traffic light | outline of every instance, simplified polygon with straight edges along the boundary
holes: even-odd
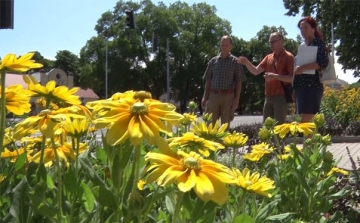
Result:
[[[134,11],[132,10],[130,11],[126,11],[125,14],[126,12],[127,27],[131,28],[129,29],[134,29],[136,28],[135,19]]]
[[[14,0],[0,0],[0,29],[13,29],[14,17]]]
[[[154,54],[157,50],[158,46],[158,38],[154,36],[154,35],[153,33],[152,40],[152,51]]]

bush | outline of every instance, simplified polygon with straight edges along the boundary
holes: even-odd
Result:
[[[360,95],[360,88],[350,88],[332,89],[325,86],[324,95],[322,99],[320,111],[327,117],[338,120],[339,123],[345,128],[352,122],[360,120],[360,103],[358,103],[358,99]]]
[[[319,128],[319,133],[323,135],[329,134],[331,136],[339,136],[343,134],[344,130],[343,126],[341,125],[339,121],[336,120],[331,117],[327,117],[329,118],[326,118],[326,124],[322,127]]]
[[[357,122],[353,122],[345,129],[345,133],[346,135],[355,136],[359,136],[360,134],[360,121],[355,121]]]
[[[250,124],[242,124],[232,129],[231,130],[232,133],[234,131],[242,133],[248,136],[248,140],[246,145],[245,148],[248,152],[250,150],[251,146],[256,144],[260,143],[260,140],[258,136],[259,129],[262,127],[262,123],[254,123]]]

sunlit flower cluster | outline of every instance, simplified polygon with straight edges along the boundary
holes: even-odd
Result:
[[[360,95],[360,88],[353,88],[343,87],[339,89],[333,89],[329,87],[325,87],[324,94],[322,98],[321,105],[321,110],[325,117],[330,117],[340,122],[340,124],[346,128],[352,121],[360,120],[360,104],[358,102]]]

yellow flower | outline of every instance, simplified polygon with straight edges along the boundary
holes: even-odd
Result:
[[[207,126],[205,121],[201,121],[193,125],[190,131],[203,138],[208,140],[217,141],[227,134],[226,129],[227,131],[228,124],[226,123],[220,126],[219,125],[219,121],[218,119],[213,127],[213,124],[211,123]]]
[[[252,152],[247,154],[246,154],[242,156],[244,159],[249,160],[253,162],[256,162],[260,160],[265,154],[263,153],[256,152]]]
[[[14,143],[16,141],[13,137],[14,133],[12,128],[8,127],[10,128],[6,128],[5,131],[4,139],[3,144],[5,146],[9,144]]]
[[[107,127],[109,128],[106,134],[107,143],[111,145],[117,145],[129,138],[132,145],[137,145],[141,143],[146,138],[150,143],[154,143],[154,138],[160,137],[160,132],[168,134],[172,133],[171,125],[167,126],[164,122],[165,121],[169,123],[176,122],[182,118],[182,115],[175,112],[175,106],[167,103],[162,103],[158,101],[149,99],[144,99],[144,100],[127,97],[116,101],[105,101],[101,103],[102,107],[108,110],[106,113],[102,114],[102,117],[94,121],[95,127],[98,129]]]
[[[204,113],[202,119],[203,117],[204,122],[208,123],[212,122],[212,113]]]
[[[5,89],[5,97],[6,109],[10,112],[14,113],[16,115],[22,115],[31,111],[31,104],[29,103],[32,92],[24,89],[23,90],[22,85],[13,85]],[[1,91],[1,86],[0,89]]]
[[[0,157],[4,158],[8,158],[11,159],[11,162],[15,162],[17,157],[25,152],[27,152],[28,153],[28,160],[32,159],[31,158],[29,155],[31,152],[32,154],[32,150],[28,150],[28,152],[26,149],[22,148],[16,149],[13,151],[11,151],[6,148],[5,148],[4,152],[1,153]]]
[[[195,150],[197,151],[206,157],[210,155],[209,150],[216,151],[219,149],[223,149],[224,147],[222,144],[208,140],[205,139],[198,136],[191,132],[187,132],[182,135],[184,136],[171,138],[168,140],[172,143],[169,144],[170,147],[176,146],[180,146],[180,148],[190,148],[191,150]]]
[[[252,152],[262,153],[267,154],[272,153],[274,150],[275,149],[268,144],[263,142],[264,143],[257,144],[252,146]]]
[[[223,141],[224,145],[230,147],[234,148],[238,148],[244,146],[246,143],[249,137],[242,133],[238,133],[235,131],[231,134],[229,134],[224,137]]]
[[[40,97],[35,101],[37,102],[35,102],[38,107],[42,110],[46,109],[46,101],[44,97]],[[50,106],[49,109],[54,110],[60,109],[59,108],[59,106],[53,102],[50,102]]]
[[[234,167],[233,171],[234,175],[237,179],[237,185],[248,191],[250,191],[256,193],[260,195],[266,196],[270,198],[272,196],[268,191],[275,188],[274,181],[264,176],[260,178],[260,174],[256,172],[251,174],[249,169],[245,168],[242,172]]]
[[[293,156],[289,153],[287,153],[285,154],[277,155],[277,158],[281,160],[285,160],[289,158],[291,156]]]
[[[71,143],[66,143],[63,145],[59,145],[57,141],[56,144],[56,152],[59,157],[60,160],[65,162],[68,167],[69,165],[69,157],[73,160],[77,159],[76,158],[76,152],[72,147]],[[43,161],[46,167],[49,167],[53,165],[53,161],[54,161],[56,157],[52,146],[50,146],[46,148],[45,147]],[[38,163],[40,162],[41,156],[41,151],[40,151],[33,155],[32,160],[33,162]],[[88,147],[86,143],[80,143],[79,154],[83,153]]]
[[[335,173],[339,173],[344,175],[348,175],[349,173],[348,171],[335,167],[333,167],[327,174],[327,176],[329,176]]]
[[[77,105],[81,104],[81,102],[79,96],[75,95],[74,95],[78,90],[80,88],[75,87],[71,89],[65,86],[60,86],[56,87],[56,82],[53,80],[49,81],[46,85],[47,86],[42,86],[41,84],[34,82],[29,76],[25,76],[23,77],[24,81],[28,84],[28,89],[33,92],[35,97],[44,97],[46,98],[51,97],[51,101],[52,100],[59,103],[65,103],[65,105]]]
[[[197,116],[191,113],[184,113],[183,115],[184,117],[180,120],[180,124],[183,125],[187,125],[185,126],[189,125],[197,120]]]
[[[147,169],[148,174],[147,183],[156,181],[158,185],[163,186],[170,185],[176,181],[179,190],[183,192],[187,192],[193,189],[199,198],[205,201],[211,200],[218,204],[222,204],[226,202],[228,198],[228,192],[225,183],[236,183],[236,179],[232,175],[230,170],[224,166],[211,160],[204,159],[198,154],[194,152],[186,153],[182,151],[178,151],[178,153],[171,156],[164,155],[164,154],[149,152],[145,157],[146,162],[151,162],[151,165]]]
[[[286,123],[281,125],[275,126],[274,131],[275,134],[279,134],[280,138],[284,138],[285,137],[287,133],[291,132],[292,135],[294,135],[297,133],[304,133],[305,137],[306,136],[313,133],[314,132],[310,129],[315,129],[315,127],[316,127],[314,123],[303,123],[294,122],[290,123]]]
[[[137,188],[140,190],[143,190],[144,188],[145,183],[146,185],[146,181],[142,179],[140,180],[139,180],[137,184]]]
[[[1,174],[0,175],[0,183],[6,179],[6,176]]]
[[[34,54],[35,53],[28,53],[24,55],[17,59],[16,55],[14,54],[7,54],[3,59],[1,62],[0,66],[0,70],[9,70],[17,72],[25,72],[33,68],[41,68],[43,65],[39,63],[35,63],[35,61],[33,60],[31,60]]]
[[[72,137],[78,138],[83,136],[88,132],[89,124],[89,123],[85,117],[72,119],[68,117],[67,117],[66,121],[62,122],[62,126],[68,135]]]
[[[49,138],[53,136],[62,132],[60,122],[65,121],[69,117],[78,118],[82,118],[83,116],[75,114],[80,110],[76,107],[69,107],[65,108],[59,109],[55,111],[47,110],[42,111],[36,116],[32,116],[15,125],[15,132],[14,139],[20,139],[24,136],[28,134],[28,132],[37,129],[45,136]]]

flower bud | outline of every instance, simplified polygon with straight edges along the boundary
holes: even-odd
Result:
[[[267,141],[271,136],[271,135],[270,131],[266,128],[262,127],[259,132],[258,135],[261,141]]]
[[[264,126],[271,129],[272,128],[275,126],[275,120],[269,117],[265,120],[264,125]]]
[[[321,141],[322,137],[320,133],[319,135],[318,133],[314,135],[313,138],[316,142],[317,142]]]
[[[333,162],[333,154],[331,152],[327,151],[326,151],[324,155],[324,162],[329,163]]]
[[[331,137],[328,133],[327,135],[323,136],[321,140],[321,142],[325,145],[330,145],[331,143]]]
[[[320,113],[316,113],[318,114],[315,114],[314,119],[314,123],[317,127],[318,128],[324,125],[325,123],[325,119],[324,114]]]
[[[205,113],[204,112],[203,117],[204,122],[208,123],[212,122],[212,113]]]
[[[189,109],[192,111],[194,111],[198,106],[198,104],[193,101],[190,101],[188,105]]]
[[[134,193],[130,193],[128,199],[130,209],[134,211],[135,212],[141,212],[144,208],[145,204],[145,200],[144,197],[141,196],[137,190],[136,189]]]

